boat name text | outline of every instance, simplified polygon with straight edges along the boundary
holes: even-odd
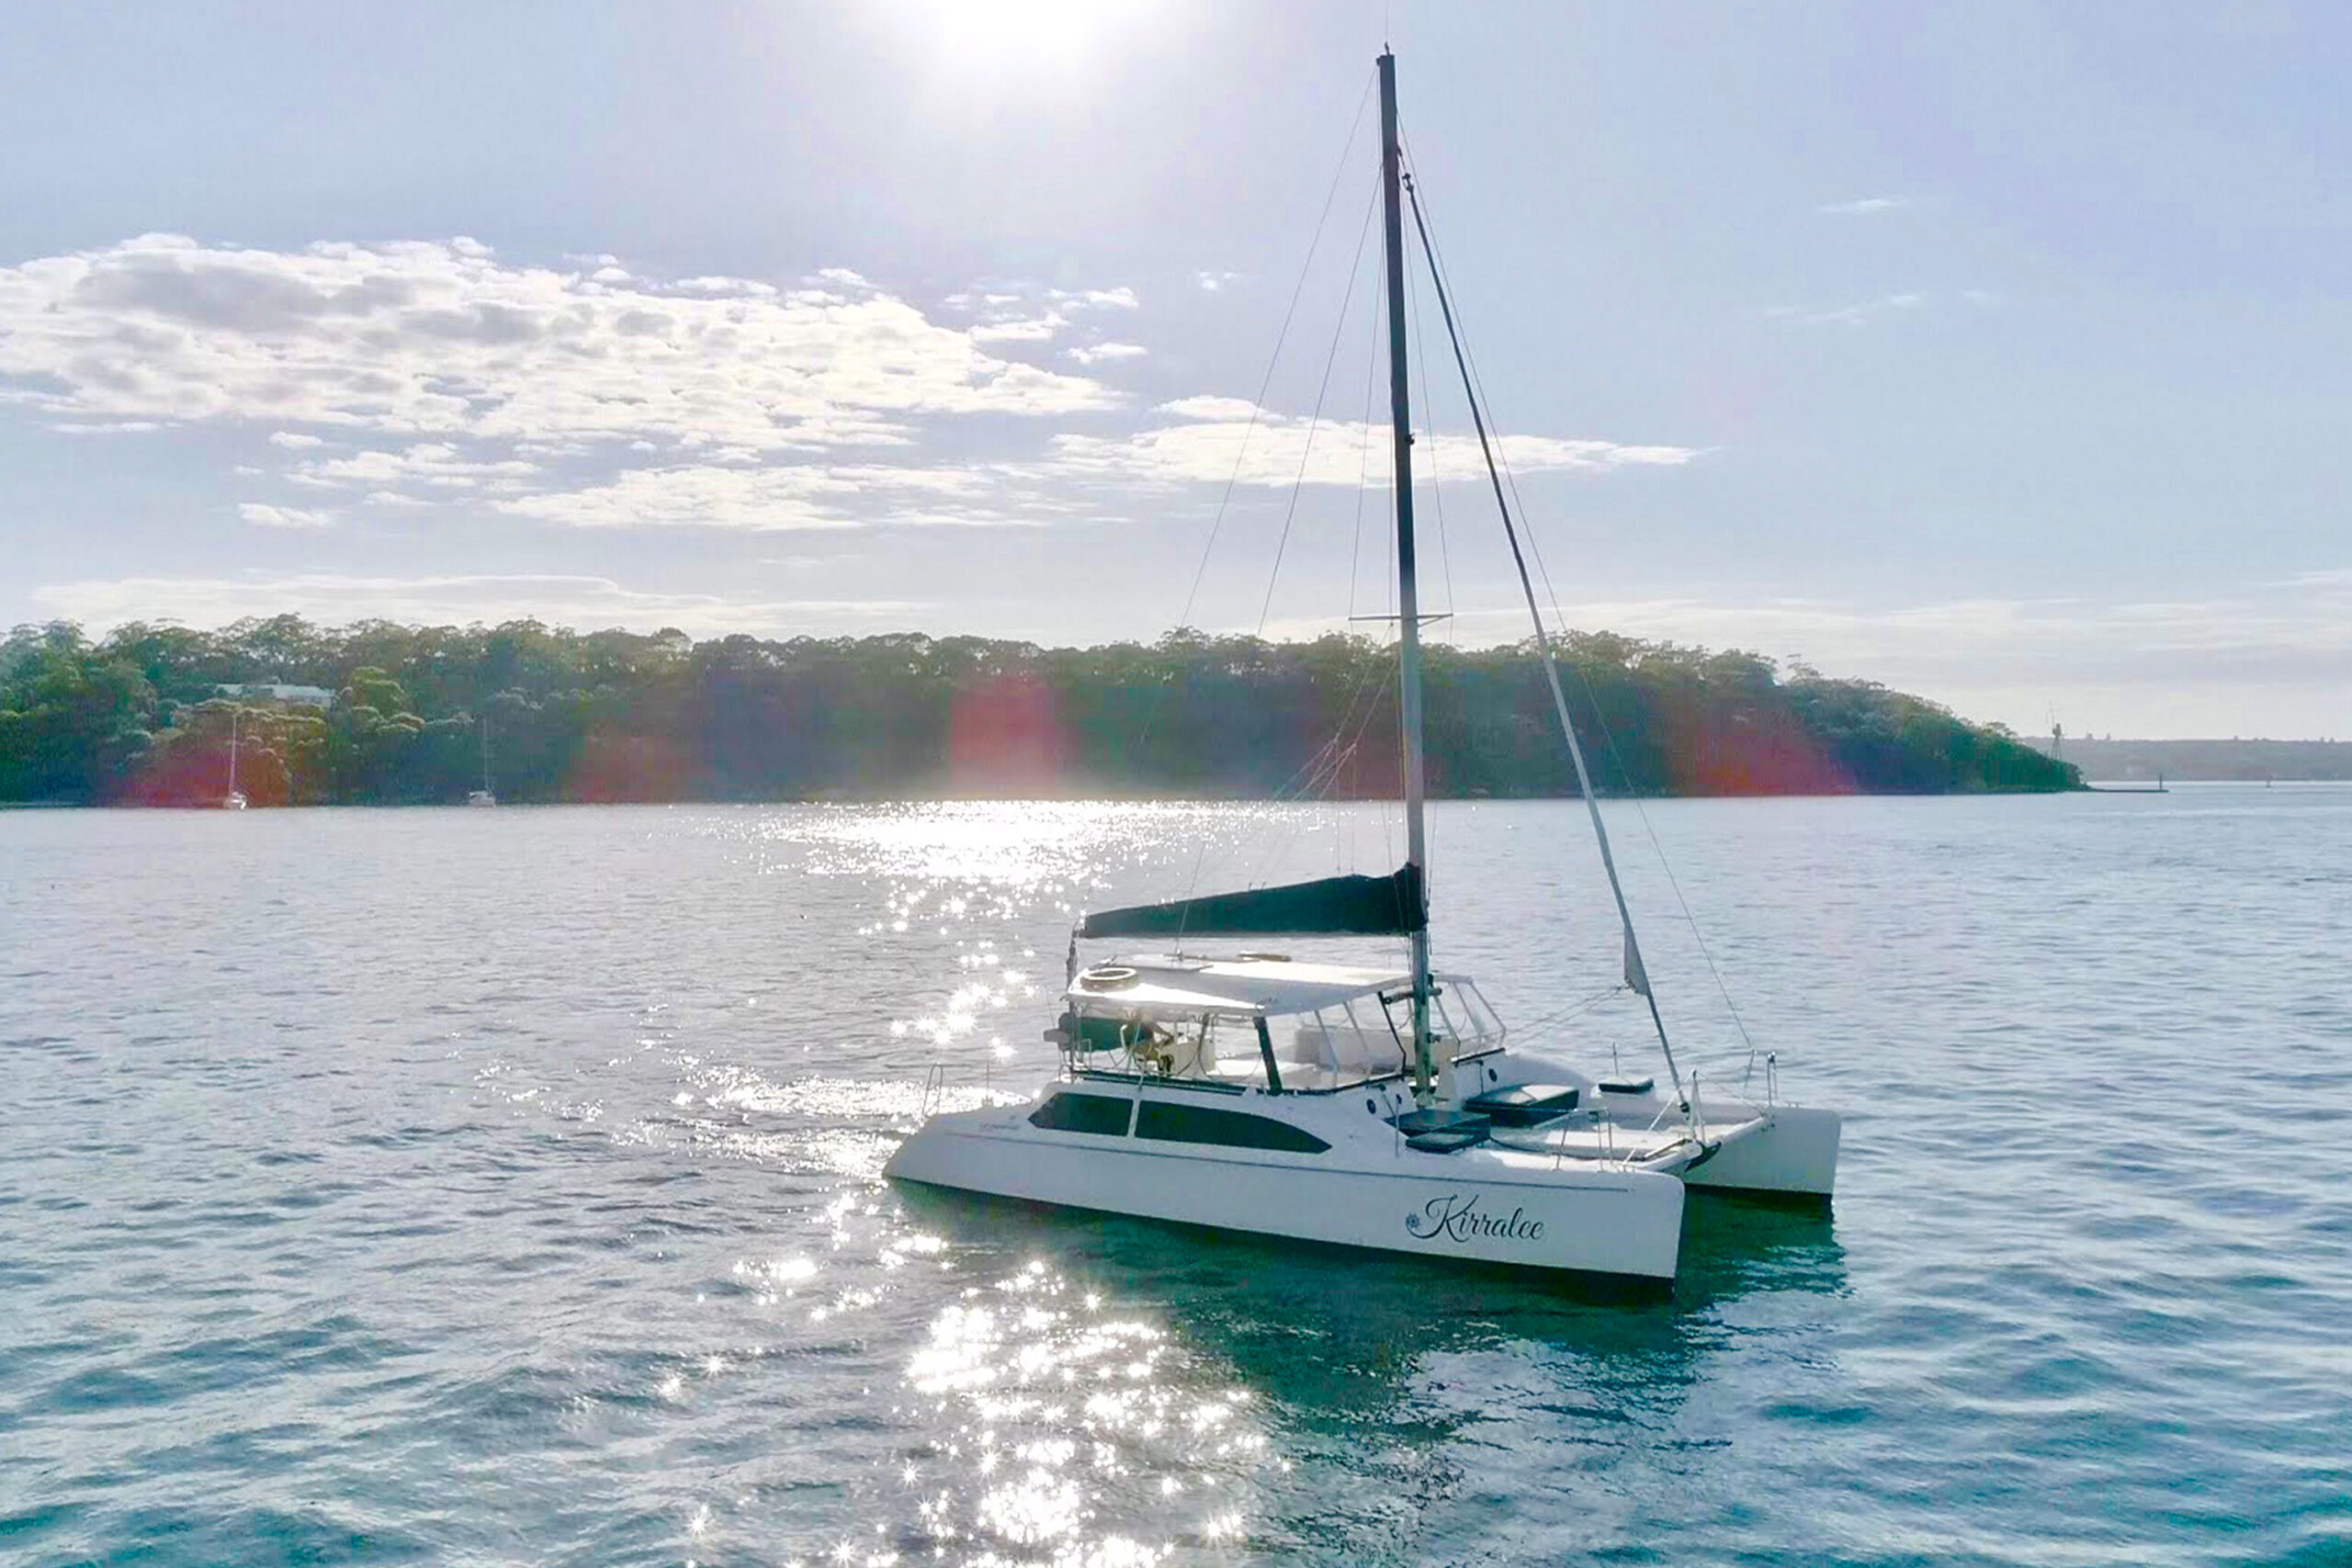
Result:
[[[1487,1237],[1514,1240],[1539,1241],[1544,1234],[1544,1222],[1526,1218],[1522,1210],[1515,1207],[1508,1215],[1480,1210],[1476,1194],[1450,1193],[1431,1200],[1418,1211],[1406,1213],[1405,1227],[1417,1239],[1446,1238],[1458,1243]]]

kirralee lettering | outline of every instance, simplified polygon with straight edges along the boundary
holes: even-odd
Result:
[[[1539,1242],[1544,1234],[1544,1222],[1527,1218],[1517,1206],[1506,1215],[1479,1209],[1479,1195],[1451,1193],[1430,1200],[1418,1211],[1407,1213],[1404,1227],[1416,1238],[1429,1240],[1444,1237],[1459,1244],[1481,1237]]]

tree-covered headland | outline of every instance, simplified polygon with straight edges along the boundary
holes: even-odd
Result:
[[[561,630],[535,623],[429,628],[370,621],[334,630],[288,615],[211,631],[132,623],[95,642],[69,623],[17,627],[0,647],[0,802],[215,804],[225,791],[233,712],[240,786],[255,805],[456,803],[480,784],[485,728],[496,794],[505,802],[747,800],[934,796],[1383,797],[1397,789],[1394,649],[1340,635],[1296,644],[1175,631],[1154,642],[1077,649],[923,634],[774,640]],[[2057,790],[2079,787],[2079,774],[1995,727],[1974,726],[1926,700],[1762,659],[1592,633],[1567,637],[1565,679],[1601,792],[1681,795]],[[1576,793],[1532,648],[1430,649],[1425,683],[1430,788],[1440,796],[1524,797]],[[326,689],[325,707],[221,694],[221,687],[267,682]]]

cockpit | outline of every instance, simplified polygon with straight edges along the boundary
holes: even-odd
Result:
[[[1065,996],[1065,1011],[1046,1037],[1059,1046],[1072,1076],[1148,1078],[1283,1092],[1329,1092],[1410,1073],[1410,977],[1384,971],[1292,963],[1285,957],[1252,953],[1227,960],[1184,958],[1119,959],[1078,973]],[[1506,1030],[1473,983],[1459,976],[1433,979],[1430,1002],[1434,1066],[1501,1049]]]

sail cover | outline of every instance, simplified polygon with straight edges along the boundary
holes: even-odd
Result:
[[[1419,868],[1408,863],[1389,876],[1345,875],[1291,885],[1251,889],[1090,913],[1079,931],[1082,937],[1305,934],[1405,936],[1426,928],[1427,915]]]

